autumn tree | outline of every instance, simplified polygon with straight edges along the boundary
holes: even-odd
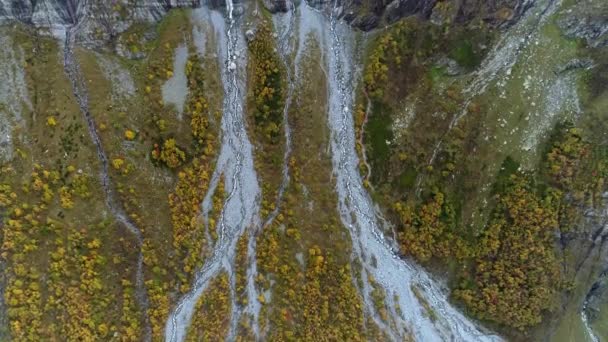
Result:
[[[551,308],[560,283],[559,262],[554,250],[554,233],[558,228],[558,218],[556,205],[558,194],[550,193],[543,196],[537,194],[529,177],[520,173],[510,175],[505,191],[497,195],[498,202],[492,218],[479,239],[477,255],[474,262],[475,270],[471,280],[463,282],[459,289],[455,291],[456,297],[462,300],[479,318],[492,321],[521,330],[540,322],[545,311]]]

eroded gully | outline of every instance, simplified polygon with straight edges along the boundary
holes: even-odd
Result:
[[[75,97],[81,112],[86,120],[88,131],[92,141],[95,146],[98,158],[101,164],[100,179],[105,196],[105,204],[116,221],[126,228],[136,239],[138,251],[138,255],[136,269],[136,279],[135,283],[136,299],[142,313],[143,329],[143,339],[147,341],[151,340],[151,327],[149,318],[147,314],[148,310],[148,298],[144,282],[143,257],[142,249],[143,241],[143,237],[141,232],[122,210],[120,202],[117,200],[108,171],[108,159],[97,131],[95,122],[89,110],[88,92],[77,61],[74,55],[74,37],[81,23],[80,18],[86,18],[83,5],[82,13],[78,14],[74,13],[72,17],[73,25],[66,27],[61,30],[55,30],[55,34],[65,32],[64,42],[63,57],[64,68],[67,76],[71,83]]]

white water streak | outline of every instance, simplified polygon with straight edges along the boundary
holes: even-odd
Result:
[[[324,37],[323,48],[326,52],[328,68],[329,102],[329,111],[328,115],[331,138],[332,160],[339,200],[338,206],[343,224],[349,229],[353,247],[353,257],[365,270],[361,272],[364,287],[361,289],[366,311],[383,330],[394,340],[400,340],[410,334],[418,341],[442,341],[446,340],[469,341],[488,341],[501,340],[496,336],[486,334],[449,304],[445,291],[436,284],[424,270],[401,259],[391,247],[379,229],[379,221],[371,200],[362,184],[361,178],[358,172],[352,109],[356,82],[353,48],[354,36],[349,27],[333,20],[329,23],[324,23],[322,30]],[[386,293],[388,308],[397,329],[381,321],[371,298],[372,287],[366,275],[370,273]],[[416,286],[437,315],[436,321],[430,318],[424,306],[416,297],[412,290],[412,285]],[[303,15],[318,15],[307,9],[302,9]],[[397,306],[401,309],[402,315],[397,314]],[[373,264],[372,259],[377,260],[377,265]]]
[[[248,228],[259,224],[257,216],[260,190],[253,165],[252,148],[248,138],[243,116],[243,101],[245,94],[245,69],[246,61],[243,37],[238,21],[233,18],[233,3],[227,0],[228,18],[227,23],[220,13],[203,8],[195,10],[192,19],[210,22],[215,30],[217,40],[218,54],[224,61],[221,66],[221,75],[225,94],[223,104],[222,133],[222,146],[214,175],[215,180],[222,173],[226,175],[225,184],[229,191],[220,216],[217,242],[211,256],[206,260],[202,269],[197,272],[191,291],[180,300],[167,321],[165,333],[165,340],[175,342],[184,340],[198,300],[211,281],[223,270],[229,273],[231,286],[233,311],[235,310],[234,279],[233,271],[236,246],[238,239]],[[253,306],[245,309],[256,310]],[[251,312],[253,316],[258,312]]]
[[[592,342],[600,342],[599,338],[595,335],[595,333],[590,325],[587,315],[585,311],[585,307],[581,312],[581,319],[582,321],[589,339]]]

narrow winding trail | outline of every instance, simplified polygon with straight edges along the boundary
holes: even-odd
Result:
[[[149,303],[144,281],[144,268],[142,248],[143,242],[143,237],[141,232],[123,211],[120,202],[118,201],[109,176],[109,165],[108,158],[96,129],[96,124],[89,110],[88,93],[79,65],[74,55],[75,36],[81,22],[78,18],[84,18],[87,14],[81,14],[77,17],[73,15],[73,25],[65,28],[65,37],[63,53],[64,60],[63,60],[65,72],[71,82],[74,94],[81,111],[86,121],[89,134],[96,149],[98,158],[101,164],[100,179],[103,190],[105,194],[105,202],[110,212],[117,222],[124,226],[135,238],[137,243],[138,253],[136,272],[136,299],[142,313],[143,329],[143,337],[145,341],[151,341],[151,324],[147,313],[148,311]]]
[[[247,135],[242,101],[245,97],[246,50],[242,28],[241,18],[235,16],[235,5],[229,0],[226,4],[226,19],[220,12],[202,8],[196,9],[192,20],[204,20],[212,25],[217,39],[217,55],[222,59],[221,68],[221,75],[224,91],[222,127],[222,145],[213,178],[216,182],[220,175],[224,175],[228,191],[219,220],[218,238],[211,255],[196,275],[192,290],[180,299],[168,318],[165,331],[165,340],[175,342],[184,340],[198,300],[213,278],[223,271],[228,273],[230,282],[232,311],[229,336],[235,336],[239,318],[244,313],[253,316],[256,323],[260,308],[253,299],[243,310],[237,307],[235,291],[235,273],[234,268],[236,244],[240,236],[252,227],[259,225],[258,211],[260,191],[253,164],[252,147]],[[252,296],[253,289],[248,287],[248,297]],[[257,325],[253,325],[253,330],[257,335]]]

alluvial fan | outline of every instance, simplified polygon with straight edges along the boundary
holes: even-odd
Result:
[[[182,341],[185,337],[198,299],[214,277],[225,269],[230,275],[233,321],[238,322],[237,316],[241,313],[236,307],[234,291],[234,261],[237,239],[250,228],[259,224],[257,214],[257,200],[260,191],[253,165],[252,148],[248,139],[243,114],[243,100],[245,92],[244,70],[246,63],[244,43],[240,20],[235,14],[235,6],[231,1],[227,1],[227,18],[219,12],[201,8],[194,11],[193,21],[201,20],[211,23],[217,39],[217,54],[221,60],[221,75],[224,91],[222,127],[222,146],[213,178],[216,182],[220,175],[224,175],[228,191],[219,220],[218,238],[211,255],[206,261],[202,269],[197,272],[192,289],[180,299],[167,321],[165,335],[167,341]],[[255,304],[245,308],[255,317],[259,309]],[[236,324],[231,324],[233,332]]]

